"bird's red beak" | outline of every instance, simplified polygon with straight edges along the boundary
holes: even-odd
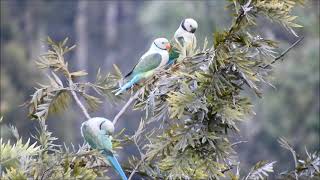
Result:
[[[166,49],[169,50],[170,50],[171,46],[169,42],[166,46]]]

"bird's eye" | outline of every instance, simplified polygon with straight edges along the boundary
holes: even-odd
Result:
[[[192,25],[190,25],[190,28],[192,28]]]

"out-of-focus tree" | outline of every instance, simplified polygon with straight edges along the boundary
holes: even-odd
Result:
[[[139,13],[139,17],[141,24],[144,28],[143,29],[148,35],[155,34],[158,36],[162,36],[172,38],[174,33],[184,18],[192,17],[198,22],[199,26],[197,30],[197,39],[201,42],[207,37],[215,31],[224,29],[230,20],[230,16],[228,16],[228,11],[225,7],[227,3],[224,1],[212,1],[207,0],[203,1],[191,1],[187,3],[182,3],[178,1],[172,1],[169,6],[166,1],[146,2]]]
[[[1,2],[1,85],[0,89],[1,95],[0,103],[1,107],[1,114],[9,118],[16,120],[9,123],[14,124],[19,128],[25,127],[31,124],[26,121],[26,117],[22,114],[25,114],[24,110],[20,107],[33,89],[33,84],[40,80],[40,73],[36,71],[32,61],[32,54],[36,53],[34,49],[39,49],[38,43],[34,43],[34,32],[27,37],[29,41],[25,41],[27,36],[23,36],[24,32],[31,29],[26,27],[24,16],[30,9],[25,8],[22,6],[18,6],[18,3],[14,1],[8,2]],[[1,137],[9,138],[13,135],[6,133],[9,128],[6,128],[1,125]],[[21,134],[27,135],[27,130]],[[35,47],[33,48],[25,48],[27,47]]]
[[[285,169],[288,165],[289,157],[277,143],[277,137],[284,136],[289,138],[297,152],[302,153],[305,151],[305,146],[310,148],[312,150],[320,150],[319,136],[320,128],[319,115],[320,111],[319,96],[320,78],[319,69],[320,66],[319,61],[319,23],[318,21],[319,13],[318,9],[320,5],[318,1],[309,1],[304,8],[295,10],[299,16],[299,23],[305,27],[298,31],[300,36],[304,36],[304,40],[302,44],[303,48],[299,48],[289,54],[284,66],[280,66],[275,68],[274,78],[271,82],[275,88],[269,87],[265,88],[265,96],[263,101],[256,101],[256,108],[257,116],[251,121],[243,127],[241,133],[248,142],[239,146],[239,151],[242,162],[248,166],[260,158],[270,158],[280,160],[278,164],[279,169]],[[301,146],[301,141],[305,145]],[[289,44],[285,43],[282,46]]]
[[[77,13],[75,22],[76,24],[76,29],[75,29],[77,40],[78,47],[76,51],[76,56],[78,68],[83,70],[86,71],[88,66],[88,57],[89,59],[88,52],[88,29],[87,31],[88,24],[87,26],[88,20],[88,2],[86,1],[80,1],[77,5]]]

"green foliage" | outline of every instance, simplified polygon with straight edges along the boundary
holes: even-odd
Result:
[[[18,169],[18,170],[14,168],[10,167],[12,168],[8,169],[6,173],[3,177],[3,179],[8,180],[27,180],[27,178],[24,173],[23,171],[22,173],[22,171]]]
[[[18,180],[23,179],[84,179],[96,179],[97,176],[104,177],[103,173],[109,166],[102,161],[104,158],[98,151],[90,151],[86,145],[80,146],[76,149],[72,144],[72,149],[68,148],[69,147],[55,144],[57,138],[53,137],[51,132],[48,131],[45,121],[39,121],[39,126],[38,135],[33,136],[37,142],[30,144],[29,140],[23,144],[21,138],[12,146],[10,142],[4,143],[1,138],[0,144],[1,152],[0,166],[3,179],[14,179]]]
[[[273,172],[273,165],[276,163],[274,162],[269,163],[265,161],[261,161],[257,163],[252,168],[248,174],[245,179],[251,179],[255,180],[260,179],[262,180],[269,176],[267,174]]]
[[[1,47],[1,79],[0,83],[1,91],[1,96],[0,107],[1,113],[8,116],[13,110],[23,102],[25,96],[27,96],[27,92],[20,91],[20,89],[31,89],[34,82],[39,79],[38,72],[36,72],[34,67],[29,63],[27,58],[26,51],[22,45],[19,42],[11,41]]]
[[[60,112],[68,107],[72,96],[77,96],[78,93],[86,102],[91,111],[97,110],[102,102],[99,98],[87,93],[88,89],[92,89],[100,95],[104,95],[113,100],[116,99],[114,95],[111,95],[113,90],[116,89],[117,82],[120,78],[120,75],[113,75],[109,74],[104,77],[98,71],[96,83],[74,83],[73,80],[80,77],[88,75],[84,70],[70,72],[68,68],[68,62],[64,58],[65,54],[75,48],[75,45],[67,47],[68,37],[62,41],[57,43],[48,37],[46,42],[49,46],[48,52],[40,56],[36,63],[39,69],[43,69],[45,68],[51,70],[51,75],[47,75],[49,84],[45,85],[39,84],[41,88],[37,88],[28,104],[29,108],[29,115],[34,119],[47,119],[49,112]],[[65,78],[63,79],[56,73],[60,73]],[[67,84],[63,83],[66,79]],[[74,100],[78,103],[78,99]],[[117,73],[117,67],[115,66]]]
[[[47,128],[45,121],[50,113],[60,113],[70,105],[71,97],[75,99],[76,103],[81,107],[85,115],[89,116],[88,112],[79,99],[77,95],[80,95],[87,104],[90,110],[97,110],[101,102],[99,98],[87,93],[90,88],[100,95],[104,95],[112,99],[116,99],[112,92],[116,89],[117,83],[121,77],[118,69],[115,65],[116,75],[110,74],[103,76],[98,72],[96,83],[75,83],[74,79],[87,75],[85,71],[78,71],[70,72],[68,68],[68,63],[64,58],[65,54],[73,49],[76,46],[68,47],[67,44],[68,39],[56,43],[48,37],[47,41],[49,48],[48,52],[40,56],[36,63],[39,69],[45,68],[49,70],[47,77],[48,85],[39,84],[40,87],[36,89],[30,100],[27,104],[29,108],[29,114],[31,118],[39,121],[38,135],[33,137],[37,142],[29,146],[29,141],[23,145],[20,139],[14,147],[7,144],[3,144],[1,139],[1,158],[1,166],[10,169],[6,170],[5,178],[12,179],[26,178],[43,179],[95,179],[98,177],[105,177],[103,173],[109,166],[102,160],[105,159],[99,152],[87,150],[88,145],[79,146],[78,150],[72,145],[72,151],[68,147],[55,144],[57,138],[52,136],[52,133]],[[114,144],[116,150],[120,145],[119,140],[115,139]],[[11,128],[12,132],[18,137],[18,134],[15,128]],[[24,157],[15,157],[18,153]],[[36,146],[37,143],[41,145]]]
[[[293,29],[292,28],[302,27],[301,25],[294,23],[294,20],[298,17],[296,16],[291,15],[291,13],[296,4],[304,4],[304,0],[277,0],[273,1],[257,0],[255,4],[256,10],[258,12],[263,14],[272,20],[278,22],[284,26],[287,29],[297,36]]]
[[[301,157],[301,155],[297,154],[293,147],[292,147],[286,139],[280,137],[279,142],[280,144],[284,149],[289,150],[292,155],[293,159],[295,163],[295,167],[292,171],[288,170],[280,174],[280,177],[286,179],[297,179],[312,178],[317,179],[315,178],[320,178],[320,161],[319,152],[314,152],[311,155],[305,147],[305,152],[307,156],[304,158]]]
[[[32,144],[30,144],[30,140],[24,143],[23,144],[21,139],[19,139],[15,144],[11,145],[10,142],[4,143],[1,137],[0,142],[0,150],[1,148],[0,154],[0,158],[1,168],[6,168],[8,169],[13,168],[17,168],[19,165],[20,164],[19,159],[22,157],[26,158],[35,154],[39,151],[40,147],[35,145],[37,144],[36,143]]]
[[[96,76],[96,80],[94,84],[90,84],[91,86],[98,94],[106,96],[109,99],[113,102],[115,102],[120,99],[119,98],[115,96],[113,92],[118,88],[118,83],[119,81],[122,77],[121,71],[119,69],[116,65],[113,65],[115,70],[115,74],[109,73],[105,75],[102,75],[100,69],[98,71]]]
[[[280,22],[287,28],[296,27],[292,21],[296,18],[290,14],[294,3],[284,3],[261,1],[233,1],[229,7],[234,9],[236,13],[234,20],[229,30],[214,33],[213,46],[208,48],[206,41],[202,50],[195,47],[176,47],[180,53],[177,63],[168,69],[157,73],[151,80],[147,81],[142,94],[135,106],[136,110],[146,110],[146,123],[144,128],[150,130],[142,132],[136,132],[140,135],[147,137],[148,141],[143,145],[136,144],[144,150],[142,161],[136,168],[154,178],[183,179],[187,178],[196,179],[216,179],[220,177],[225,177],[224,170],[235,163],[232,157],[235,153],[229,140],[230,133],[238,131],[237,122],[247,119],[250,115],[254,114],[251,100],[242,93],[249,89],[259,97],[263,96],[260,88],[262,84],[269,84],[267,79],[274,62],[282,58],[282,54],[276,58],[277,42],[261,37],[251,30],[255,23],[257,14],[271,13],[267,15]],[[261,179],[273,170],[273,163],[259,162],[248,175],[246,179]],[[156,126],[151,123],[156,121],[161,124]],[[266,2],[269,6],[262,6]],[[261,6],[266,7],[263,11]]]

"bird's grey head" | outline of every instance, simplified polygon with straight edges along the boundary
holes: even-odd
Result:
[[[181,24],[181,27],[186,31],[191,33],[195,33],[196,29],[198,28],[198,24],[194,19],[190,18],[187,18],[183,20]]]
[[[106,119],[99,124],[99,129],[102,130],[107,131],[105,132],[109,135],[112,135],[114,133],[114,129],[115,129],[113,124],[110,120]]]
[[[152,45],[153,45],[160,49],[165,50],[169,50],[170,48],[171,47],[169,42],[168,39],[164,38],[158,38],[154,40]]]

